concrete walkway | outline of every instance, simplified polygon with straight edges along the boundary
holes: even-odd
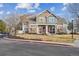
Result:
[[[79,47],[79,38],[78,38],[74,41],[73,45],[74,43],[74,46]]]

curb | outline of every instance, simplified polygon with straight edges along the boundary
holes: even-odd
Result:
[[[15,39],[5,38],[12,41],[16,41],[27,42],[40,43],[51,44],[55,44],[59,46],[59,45],[68,46],[75,47],[73,43],[65,43],[53,42],[45,41],[41,41],[31,40],[27,40],[19,39]]]

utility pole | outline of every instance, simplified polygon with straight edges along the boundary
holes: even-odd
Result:
[[[73,29],[73,19],[72,22],[72,40],[73,38],[73,34],[74,36]]]

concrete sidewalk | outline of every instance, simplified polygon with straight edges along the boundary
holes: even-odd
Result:
[[[42,41],[30,40],[18,39],[14,39],[10,38],[12,39],[8,38],[4,38],[8,40],[9,40],[13,41],[11,40],[16,41],[21,41],[26,42],[27,40],[27,42],[40,43],[53,44],[66,46],[70,46],[74,47],[76,46],[72,43],[68,43],[56,42],[44,41]]]
[[[78,38],[74,41],[74,45],[77,47],[79,47],[79,38]]]

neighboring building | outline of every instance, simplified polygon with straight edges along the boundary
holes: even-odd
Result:
[[[75,33],[79,33],[79,25],[78,27],[79,24],[77,24],[79,21],[75,21],[74,19],[73,24],[73,32]]]
[[[22,32],[25,33],[32,33],[43,34],[47,34],[51,35],[49,34],[63,33],[67,33],[67,24],[66,20],[60,17],[53,14],[47,10],[43,11],[42,13],[35,15],[30,14],[28,15],[23,15],[20,17],[21,21],[19,26]]]

